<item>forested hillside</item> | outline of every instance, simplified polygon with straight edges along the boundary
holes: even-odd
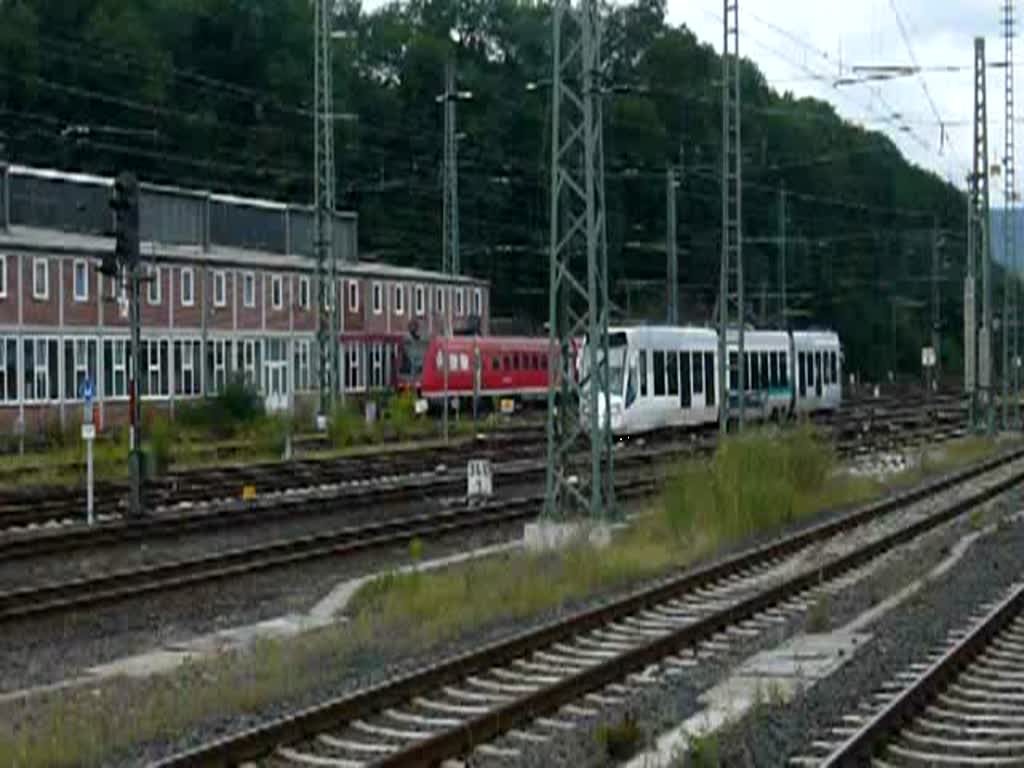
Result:
[[[312,16],[309,0],[0,0],[0,138],[11,161],[109,173],[128,167],[151,180],[309,201],[312,194]],[[474,100],[459,105],[462,261],[465,270],[493,280],[496,313],[535,327],[545,319],[547,282],[546,79],[550,77],[548,5],[512,0],[415,0],[368,13],[352,2],[338,3],[335,69],[339,204],[360,212],[362,252],[390,261],[434,267],[440,263],[442,113],[438,102],[446,57],[454,47],[460,88],[473,91]],[[890,367],[914,372],[928,333],[933,215],[946,232],[943,262],[944,358],[958,366],[964,215],[963,197],[935,176],[906,164],[888,138],[842,123],[829,105],[774,92],[752,62],[743,73],[744,200],[747,284],[754,316],[775,320],[777,281],[777,187],[789,189],[789,293],[798,325],[833,325],[843,334],[850,366],[875,376]],[[679,229],[684,310],[688,319],[706,320],[716,298],[720,208],[720,62],[686,29],[666,25],[663,1],[639,0],[611,12],[605,49],[613,91],[606,101],[606,151],[610,261],[615,302],[634,317],[662,318],[664,311],[665,164],[682,164]]]

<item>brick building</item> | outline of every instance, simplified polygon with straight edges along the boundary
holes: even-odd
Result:
[[[286,409],[295,397],[308,398],[316,387],[316,272],[312,252],[313,217],[310,208],[256,199],[143,184],[140,203],[142,251],[147,279],[142,288],[142,359],[140,389],[143,400],[174,406],[176,401],[218,391],[233,376],[243,376],[262,392],[269,409]],[[0,432],[34,431],[51,422],[72,423],[81,416],[80,386],[87,375],[96,383],[96,402],[104,423],[123,422],[127,412],[129,349],[125,288],[98,273],[101,255],[113,249],[113,216],[108,204],[113,179],[16,166],[0,166]],[[356,214],[337,213],[333,222],[334,257],[341,301],[339,350],[346,392],[357,394],[385,388],[390,382],[399,344],[414,321],[425,336],[443,331],[446,314],[455,328],[473,321],[486,333],[489,310],[489,287],[485,281],[358,260]]]

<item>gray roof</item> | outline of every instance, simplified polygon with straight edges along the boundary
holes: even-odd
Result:
[[[299,254],[283,254],[267,251],[233,247],[214,244],[206,251],[199,245],[177,244],[144,241],[141,246],[143,260],[161,263],[190,263],[221,267],[244,268],[313,272],[316,264],[311,257]],[[82,255],[98,258],[114,249],[114,239],[110,237],[15,225],[6,230],[0,229],[0,249],[15,252],[46,253],[56,255]],[[429,282],[450,282],[472,285],[487,286],[487,281],[465,276],[449,276],[437,271],[375,263],[348,262],[338,259],[337,270],[343,276],[349,276]]]

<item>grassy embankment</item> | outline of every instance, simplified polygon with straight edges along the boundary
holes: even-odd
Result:
[[[881,483],[836,472],[833,454],[804,429],[781,436],[765,432],[725,442],[712,459],[683,462],[658,500],[598,554],[583,543],[556,554],[511,553],[436,571],[389,574],[369,583],[356,596],[348,608],[350,622],[284,641],[263,640],[249,650],[195,663],[151,680],[108,684],[46,697],[18,716],[23,724],[16,730],[9,724],[11,712],[0,711],[0,764],[29,768],[46,765],[95,765],[131,743],[173,737],[194,724],[257,709],[312,689],[419,653],[435,651],[476,631],[514,626],[517,621],[565,609],[594,594],[623,589],[649,578],[693,563],[747,537],[777,529],[821,509],[868,500],[883,491]],[[992,442],[972,440],[947,448],[926,464],[931,471],[978,459],[995,448]],[[419,544],[410,550],[415,559],[423,554]],[[917,480],[922,469],[907,474]]]

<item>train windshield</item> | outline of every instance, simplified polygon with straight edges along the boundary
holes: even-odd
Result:
[[[610,394],[617,395],[622,395],[626,370],[627,338],[625,333],[611,333],[609,337],[609,366]],[[584,348],[580,366],[581,373],[585,376],[589,368],[589,354]],[[602,350],[598,349],[599,360],[602,355]]]
[[[403,343],[402,352],[399,364],[399,375],[405,377],[419,377],[422,373],[423,363],[427,348],[427,341],[416,339],[408,339]]]

